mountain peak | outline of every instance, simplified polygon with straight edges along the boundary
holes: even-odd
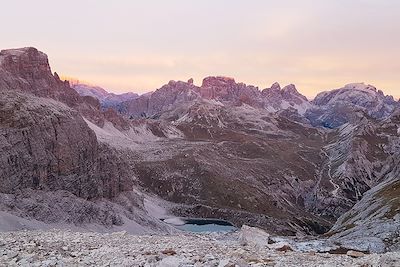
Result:
[[[280,85],[278,82],[276,82],[272,84],[270,88],[270,90],[276,90],[280,91],[281,90],[281,86]]]
[[[294,84],[290,84],[288,85],[284,87],[283,87],[282,91],[290,93],[293,93],[298,94],[298,92],[295,85]]]
[[[2,55],[11,55],[18,56],[25,53],[40,53],[45,54],[43,53],[38,51],[36,48],[32,47],[22,47],[24,48],[19,48],[7,49],[1,50],[0,53]]]
[[[385,96],[381,90],[377,90],[374,86],[363,83],[354,83],[346,85],[342,88],[324,92],[317,95],[312,103],[320,108],[317,120],[316,118],[310,118],[315,122],[332,127],[336,127],[353,120],[352,114],[354,114],[358,111],[361,111],[376,119],[383,119],[389,117],[393,110],[399,107],[400,103],[396,102],[392,96]],[[351,111],[353,112],[343,112],[343,110]]]
[[[0,52],[0,66],[5,70],[13,74],[19,74],[27,78],[38,78],[43,75],[52,75],[50,67],[47,56],[45,53],[39,51],[35,48],[31,47],[27,47],[23,48],[2,50]]]
[[[230,85],[235,84],[235,82],[234,78],[222,76],[210,76],[203,79],[202,86],[200,87],[209,87],[226,86]]]
[[[344,86],[343,89],[355,89],[355,90],[371,92],[371,91],[375,92],[377,91],[376,87],[373,86],[368,84],[368,85],[363,82],[359,83],[351,83]]]
[[[96,98],[100,100],[101,101],[105,99],[109,94],[105,89],[98,86],[91,86],[86,84],[80,83],[78,84],[73,84],[71,87],[77,91],[81,96],[91,96]]]

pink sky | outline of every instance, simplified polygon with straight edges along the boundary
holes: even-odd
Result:
[[[318,91],[341,87],[345,84],[355,82],[369,83],[388,93],[400,98],[400,15],[400,1],[392,0],[381,1],[375,0],[284,0],[280,1],[264,0],[211,0],[193,1],[181,0],[117,1],[71,0],[62,5],[57,1],[44,0],[32,1],[15,0],[2,3],[2,10],[8,10],[0,16],[1,49],[29,46],[34,46],[48,54],[53,70],[63,75],[74,77],[102,86],[113,92],[135,91],[141,93],[159,88],[170,80],[186,80],[193,77],[196,84],[201,84],[202,78],[211,75],[223,75],[233,77],[239,81],[265,88],[277,81],[282,84],[294,83],[303,94],[313,98]]]

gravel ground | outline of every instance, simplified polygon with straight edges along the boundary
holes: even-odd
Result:
[[[153,235],[141,236],[128,234],[124,232],[120,232],[109,234],[72,232],[63,230],[53,230],[49,231],[30,231],[4,232],[0,233],[0,266],[165,266],[300,266],[400,266],[400,253],[372,254],[356,258],[345,255],[336,255],[324,253],[305,253],[289,251],[283,252],[262,248],[241,245],[237,233],[225,234],[197,234]]]

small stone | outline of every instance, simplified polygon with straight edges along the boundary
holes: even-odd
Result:
[[[163,250],[161,253],[165,255],[172,256],[177,254],[174,250],[170,249],[165,249],[167,250]]]
[[[229,265],[230,264],[230,260],[228,259],[224,259],[220,261],[218,267],[225,267]]]
[[[74,257],[78,257],[80,254],[80,252],[73,251],[75,252],[71,252],[70,255],[70,256]]]
[[[359,258],[365,256],[365,254],[363,252],[350,250],[348,251],[347,251],[346,255],[354,258]]]
[[[293,250],[290,246],[285,244],[286,245],[281,246],[283,247],[276,248],[277,251],[284,252],[293,251]]]
[[[158,266],[161,267],[173,267],[180,266],[181,262],[181,260],[179,258],[172,256],[164,258],[162,261],[160,261]]]
[[[18,253],[14,251],[10,252],[7,254],[8,259],[9,258],[14,258],[18,256]]]
[[[42,266],[51,267],[58,265],[56,264],[58,263],[54,260],[47,260],[42,262]]]

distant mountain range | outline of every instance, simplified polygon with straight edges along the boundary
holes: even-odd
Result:
[[[135,99],[139,97],[139,95],[135,93],[131,92],[126,93],[122,94],[116,94],[107,92],[106,90],[100,87],[96,86],[92,86],[84,84],[78,83],[73,83],[75,84],[71,84],[71,87],[77,91],[81,96],[90,96],[95,98],[99,100],[102,107],[104,108],[115,107],[122,102],[123,102]]]
[[[395,109],[400,107],[400,102],[396,101],[393,96],[385,95],[381,90],[377,90],[374,86],[361,83],[348,84],[342,88],[320,93],[311,101],[297,91],[296,87],[292,84],[281,88],[280,83],[275,83],[269,88],[261,90],[257,87],[235,82],[234,78],[222,77],[206,77],[200,87],[194,85],[192,78],[188,82],[176,81],[171,81],[159,89],[141,96],[133,93],[129,93],[118,95],[111,93],[100,87],[78,84],[72,86],[80,95],[96,97],[104,108],[112,107],[122,114],[137,118],[150,118],[159,115],[163,112],[185,103],[201,99],[214,100],[227,105],[248,105],[254,108],[264,109],[269,112],[293,112],[313,125],[334,128],[338,127],[352,120],[352,115],[358,111],[366,113],[373,118],[380,119],[389,117]]]
[[[66,81],[61,81],[56,73],[52,74],[46,55],[32,47],[0,51],[0,210],[14,216],[55,224],[72,224],[83,227],[94,224],[106,227],[121,227],[133,225],[136,232],[167,232],[173,230],[153,212],[162,208],[170,216],[216,218],[228,220],[238,226],[248,224],[261,227],[271,232],[288,235],[305,234],[322,234],[343,244],[372,252],[397,249],[400,230],[399,215],[400,199],[396,190],[400,175],[400,103],[373,86],[360,83],[347,85],[342,88],[321,93],[311,102],[297,91],[294,85],[282,87],[277,83],[262,90],[227,77],[206,77],[200,86],[193,85],[193,81],[172,81],[151,93],[139,96],[135,94],[114,95],[101,88],[80,84],[71,85]]]

